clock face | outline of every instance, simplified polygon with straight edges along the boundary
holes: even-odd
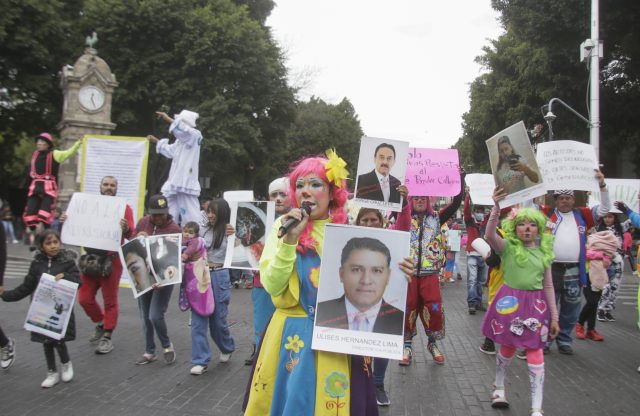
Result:
[[[98,88],[94,86],[84,86],[79,91],[79,101],[81,105],[85,110],[90,111],[96,111],[100,109],[104,104],[105,100],[105,96],[103,91]]]

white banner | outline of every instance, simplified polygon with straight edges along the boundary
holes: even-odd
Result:
[[[451,230],[451,228],[448,232],[447,241],[448,249],[455,252],[460,251],[461,241],[461,231],[459,230]]]
[[[63,279],[56,281],[54,276],[45,273],[41,277],[32,299],[27,315],[24,326],[26,330],[39,333],[57,340],[64,338],[75,300],[79,284]]]
[[[606,178],[607,188],[611,202],[617,201],[621,201],[635,211],[640,211],[640,201],[639,197],[640,189],[640,179],[618,179]],[[601,202],[600,192],[592,192],[589,197],[589,206],[593,206]]]
[[[123,198],[75,192],[72,196],[66,212],[67,218],[62,228],[61,237],[62,242],[66,244],[112,251],[119,251],[122,234],[120,223],[120,219],[124,218],[126,203]]]
[[[132,209],[136,221],[144,215],[144,200],[146,185],[146,177],[149,145],[147,139],[142,137],[92,136],[85,136],[81,161],[81,192],[96,194],[100,194],[100,182],[104,176],[114,176],[118,182],[118,188],[117,195],[125,199]]]
[[[575,141],[563,140],[540,143],[538,146],[537,159],[544,180],[544,184],[547,190],[567,189],[598,192],[599,188],[594,170],[598,168],[597,156],[592,145]]]
[[[465,183],[469,188],[470,198],[474,205],[482,205],[493,206],[494,204],[492,197],[495,186],[493,175],[489,174],[481,174],[475,173],[473,174],[467,174],[465,178]]]

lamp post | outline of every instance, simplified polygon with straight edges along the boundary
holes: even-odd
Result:
[[[547,112],[544,116],[544,118],[547,123],[549,130],[549,140],[553,140],[554,136],[552,124],[557,117],[552,111],[553,105],[556,102],[560,103],[568,109],[574,114],[581,119],[587,123],[587,128],[591,127],[591,122],[587,118],[583,116],[565,102],[558,98],[552,98],[547,105],[543,106],[543,109],[546,108]]]

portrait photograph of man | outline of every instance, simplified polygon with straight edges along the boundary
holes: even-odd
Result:
[[[404,319],[404,310],[406,305],[407,279],[399,265],[409,253],[409,234],[405,232],[367,227],[326,224],[319,274],[312,274],[308,277],[318,283],[312,349],[394,359],[402,356]]]
[[[344,288],[344,295],[338,298],[319,303],[316,314],[316,325],[336,328],[401,335],[403,327],[404,312],[384,301],[383,296],[391,275],[391,255],[387,246],[378,239],[366,237],[354,237],[349,240],[342,250],[339,276]]]
[[[401,202],[401,197],[398,191],[398,187],[403,184],[406,168],[406,162],[408,154],[408,142],[362,137],[358,166],[358,173],[355,191],[355,198],[365,206],[395,210],[399,210]]]

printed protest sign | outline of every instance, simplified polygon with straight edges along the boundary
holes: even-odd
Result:
[[[447,245],[449,250],[452,251],[460,251],[461,241],[461,231],[459,230],[451,230],[451,228],[448,232],[447,241]]]
[[[227,250],[224,263],[224,267],[254,270],[259,270],[259,262],[266,239],[266,235],[272,228],[275,217],[275,203],[270,201],[244,201],[244,202],[231,202],[231,216],[230,221],[234,226],[236,231],[234,235],[228,237]]]
[[[312,349],[359,355],[401,360],[403,349],[404,312],[406,304],[407,280],[398,265],[409,252],[409,233],[382,229],[328,224],[325,231],[319,276],[313,270],[310,279],[318,279],[317,299],[312,344]]]
[[[470,198],[474,205],[484,205],[493,206],[494,202],[492,198],[495,186],[494,177],[490,174],[475,174],[467,174],[465,177],[465,182],[469,189]]]
[[[118,182],[118,188],[117,195],[125,199],[132,208],[135,220],[143,217],[149,143],[147,139],[143,137],[100,136],[88,135],[83,138],[83,144],[80,165],[80,192],[99,195],[100,191],[100,182],[104,176],[114,176]]]
[[[501,187],[507,195],[500,203],[501,209],[518,203],[530,200],[537,196],[545,194],[546,190],[543,183],[543,177],[540,172],[524,123],[521,121],[501,131],[486,141],[492,170],[496,185]]]
[[[131,283],[131,288],[135,298],[149,291],[156,284],[162,286],[182,283],[182,263],[181,254],[182,234],[166,234],[146,237],[138,237],[122,245],[119,251],[120,258],[125,272]]]
[[[640,211],[640,200],[638,199],[640,191],[640,179],[622,179],[606,178],[607,189],[609,194],[609,198],[611,202],[617,201],[621,201],[635,211]],[[593,206],[600,203],[601,199],[600,192],[592,192],[589,197],[589,206]]]
[[[539,143],[537,153],[537,159],[544,181],[545,186],[547,190],[566,189],[599,192],[598,181],[595,177],[594,170],[598,168],[598,160],[592,145],[575,141],[564,140]]]
[[[457,149],[439,149],[417,148],[409,148],[405,183],[409,191],[409,195],[432,196],[454,196],[460,193],[461,181],[459,171],[459,161]]]
[[[398,191],[398,187],[404,183],[407,162],[408,142],[368,137],[364,136],[361,140],[360,152],[358,161],[357,178],[355,186],[355,200],[360,206],[391,211],[401,211],[401,203],[402,197]]]
[[[61,241],[66,244],[118,252],[120,246],[122,233],[120,221],[124,216],[126,201],[122,198],[111,196],[95,195],[76,191],[72,196],[66,212],[67,218],[61,232]]]
[[[72,311],[79,284],[63,279],[56,281],[54,276],[44,273],[41,277],[37,287],[33,295],[33,299],[28,311],[24,326],[26,330],[39,333],[54,339],[59,340],[64,338]]]

